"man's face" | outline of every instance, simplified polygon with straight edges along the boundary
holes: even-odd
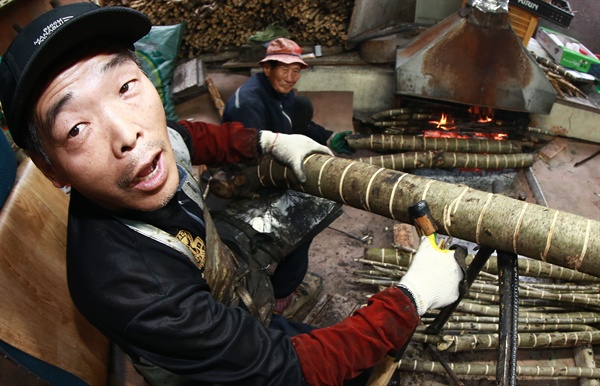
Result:
[[[301,68],[299,64],[288,64],[281,63],[273,69],[268,65],[263,67],[263,71],[269,80],[273,88],[279,93],[286,94],[290,92],[300,77]]]
[[[110,210],[126,209],[153,210],[163,206],[175,193],[179,180],[176,164],[167,133],[164,109],[156,89],[131,58],[116,54],[101,54],[80,61],[59,74],[42,93],[35,107],[35,117],[44,129],[40,133],[42,143],[50,161],[50,165],[39,159],[33,158],[34,162],[57,187],[68,184],[93,201]]]

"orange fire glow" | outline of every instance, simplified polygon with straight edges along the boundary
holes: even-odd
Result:
[[[478,122],[482,123],[489,122],[493,121],[495,113],[494,114],[494,109],[488,107],[472,106],[468,109],[469,112],[477,121]]]
[[[439,121],[434,121],[436,120],[429,121],[429,123],[435,124],[437,128],[439,128],[443,130],[452,130],[456,128],[456,127],[451,126],[454,124],[454,119],[448,114],[444,113],[443,112]]]
[[[462,125],[456,122],[450,113],[442,113],[439,120],[430,120],[429,123],[436,126],[434,127],[439,130],[432,129],[423,131],[423,136],[429,138],[475,138],[499,140],[507,140],[509,136],[507,133],[488,132],[482,131],[469,133],[469,134],[454,132],[451,130],[456,130]],[[495,122],[495,112],[493,108],[477,106],[470,106],[468,111],[471,116],[472,122],[484,123]]]

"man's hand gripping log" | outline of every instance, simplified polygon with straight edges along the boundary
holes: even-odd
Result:
[[[464,288],[466,267],[465,263],[466,251],[463,247],[454,246],[449,249],[444,249],[443,242],[438,246],[436,242],[438,229],[431,215],[429,207],[426,201],[422,200],[409,208],[409,214],[421,238],[420,245],[407,272],[401,280],[399,286],[403,287],[413,296],[419,316],[423,315],[430,308],[440,308],[452,303],[459,298],[459,288]],[[398,362],[409,344],[410,338],[398,351],[390,353],[383,358],[375,368],[368,382],[368,386],[384,386],[388,384],[397,367]]]

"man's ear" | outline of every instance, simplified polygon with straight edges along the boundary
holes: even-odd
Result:
[[[271,71],[271,65],[268,63],[262,63],[260,64],[261,66],[263,71],[268,77]]]
[[[58,173],[54,167],[46,160],[44,156],[36,152],[29,152],[28,150],[27,154],[32,160],[36,167],[41,170],[44,175],[50,180],[55,187],[60,188],[67,186],[70,183]]]

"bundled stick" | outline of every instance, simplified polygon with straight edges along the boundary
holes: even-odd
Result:
[[[542,323],[557,324],[561,325],[566,324],[570,325],[575,324],[595,324],[600,323],[600,313],[589,312],[553,314],[546,314],[542,316],[518,316],[518,324],[540,324]],[[458,315],[451,315],[448,322],[467,323],[493,323],[497,324],[500,321],[498,316],[459,315]],[[423,323],[431,323],[434,319],[431,317],[425,317],[421,319]]]
[[[408,151],[441,150],[456,152],[483,153],[521,153],[523,149],[523,142],[519,141],[501,140],[473,139],[451,138],[429,138],[415,135],[387,134],[369,135],[356,134],[345,137],[350,147],[354,149],[367,149],[375,151]]]
[[[258,165],[257,176],[263,186],[289,188],[322,197],[410,224],[408,207],[421,200],[428,202],[433,220],[441,226],[438,232],[499,250],[511,252],[600,277],[600,225],[599,221],[510,198],[502,195],[484,192],[460,185],[447,183],[388,169],[377,167],[356,161],[319,154],[312,154],[305,159],[304,164],[308,177],[306,183],[300,185],[287,168],[267,156]]]
[[[435,344],[439,351],[455,352],[481,350],[493,350],[499,348],[498,333],[488,334],[471,334],[449,335],[429,335],[416,332],[412,338],[415,342]],[[517,344],[519,348],[533,349],[536,348],[559,348],[580,346],[586,344],[595,344],[600,343],[600,331],[578,331],[576,332],[531,333],[518,333]]]
[[[394,170],[404,170],[416,168],[466,168],[489,169],[518,168],[524,168],[532,166],[534,162],[534,155],[530,153],[492,154],[463,153],[440,151],[427,151],[425,152],[409,152],[396,154],[358,158],[358,161]]]
[[[516,377],[540,377],[563,378],[581,377],[590,378],[600,378],[600,368],[566,367],[542,366],[524,366],[516,365]],[[485,376],[496,376],[496,367],[492,365],[481,365],[470,363],[446,363],[456,375]],[[441,374],[445,374],[446,371],[440,363],[430,361],[403,359],[398,362],[398,369],[405,371],[412,371]]]
[[[600,277],[594,276],[541,261],[528,258],[520,258],[518,267],[519,275],[540,278],[554,279],[572,282],[600,283]],[[408,267],[412,258],[412,254],[401,251],[395,248],[366,248],[364,252],[364,259],[372,261],[389,263],[403,267]],[[497,260],[496,256],[491,256],[481,270],[485,272],[493,274],[498,274]],[[471,254],[466,256],[466,263],[469,265],[475,257]],[[566,290],[573,291],[575,287],[567,287]]]
[[[220,52],[246,44],[250,36],[265,30],[270,24],[275,23],[287,30],[294,40],[313,44],[317,42],[325,46],[340,44],[345,39],[353,9],[354,0],[327,0],[318,2],[311,0],[290,0],[286,1],[260,0],[251,1],[223,0],[106,0],[104,5],[123,5],[141,11],[149,17],[154,25],[168,25],[186,22],[186,29],[181,48],[180,58],[192,58],[204,53]]]
[[[565,94],[572,96],[579,96],[585,98],[589,97],[571,82],[576,81],[574,75],[564,68],[547,58],[541,57],[532,52],[532,54],[536,60],[542,67],[548,79],[555,89],[560,97],[564,98]]]
[[[552,323],[547,323],[528,324],[518,324],[518,331],[524,332],[541,331],[595,331],[596,329],[585,324],[576,324],[568,323],[564,324]],[[450,331],[470,331],[468,330],[479,332],[498,332],[498,323],[484,323],[462,322],[448,322],[444,325],[444,329]],[[425,332],[427,327],[425,325],[417,327],[416,332]]]

